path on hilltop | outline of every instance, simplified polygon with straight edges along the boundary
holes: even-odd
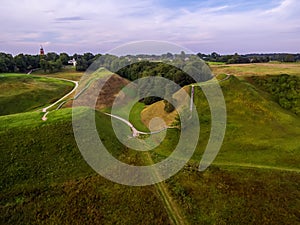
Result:
[[[42,110],[45,114],[43,115],[42,120],[45,121],[47,120],[47,116],[49,112],[48,109],[52,108],[54,106],[60,102],[64,99],[71,95],[78,87],[78,81],[75,81],[62,78],[57,78],[51,77],[51,78],[64,81],[71,82],[75,84],[75,87],[68,93],[56,101],[52,104],[42,109]]]

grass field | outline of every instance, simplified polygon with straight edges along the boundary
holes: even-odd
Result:
[[[46,123],[41,120],[42,112],[30,112],[0,117],[0,224],[172,224],[172,216],[178,216],[176,212],[180,212],[182,221],[187,224],[298,224],[300,219],[300,190],[299,186],[300,174],[300,117],[290,110],[282,108],[269,92],[247,79],[232,76],[221,84],[227,107],[227,129],[223,145],[214,163],[204,172],[198,172],[198,166],[209,137],[211,124],[209,106],[200,87],[195,87],[195,104],[197,108],[201,125],[200,137],[195,153],[189,163],[179,173],[157,186],[129,187],[113,183],[102,177],[92,170],[81,155],[73,135],[71,109],[66,109],[50,112]],[[180,131],[176,129],[169,129],[162,144],[148,153],[131,150],[121,144],[117,139],[111,126],[111,118],[101,113],[96,113],[95,119],[99,136],[112,155],[121,161],[133,165],[149,165],[146,154],[150,155],[153,162],[158,162],[168,157],[177,143]],[[131,111],[130,120],[139,129],[146,129],[142,123],[141,112],[144,108],[143,104],[137,103]],[[161,187],[165,188],[172,202],[172,207],[167,207],[168,202],[162,193]],[[86,108],[81,108],[75,112],[84,117],[90,110]],[[130,135],[130,130],[123,124],[121,129],[127,129]]]
[[[36,75],[48,77],[53,77],[67,79],[71,80],[78,81],[80,80],[84,73],[76,71],[74,67],[70,66],[66,66],[66,67],[62,69],[62,71],[54,73],[44,73],[44,72],[40,70],[33,72],[33,75]]]
[[[34,76],[30,75],[20,74],[0,74],[0,115],[6,115],[10,114],[36,110],[46,105],[55,101],[65,94],[69,92],[74,86],[72,83],[51,78]]]
[[[244,64],[229,64],[225,65],[219,64],[210,64],[210,66],[212,70],[215,75],[224,74],[229,74],[237,76],[258,76],[287,74],[291,75],[300,76],[300,63],[285,63],[271,62],[270,63],[266,63]]]

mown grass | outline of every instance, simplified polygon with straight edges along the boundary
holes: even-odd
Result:
[[[141,118],[141,113],[144,108],[145,108],[145,104],[143,103],[137,102],[133,107],[130,112],[129,119],[129,121],[133,124],[135,128],[141,131],[148,131],[148,129],[142,121]]]
[[[33,75],[15,74],[0,74],[0,87],[1,91],[0,96],[0,116],[3,115],[32,111],[42,107],[55,101],[65,94],[69,92],[73,88],[74,84],[68,82],[55,79],[51,78],[32,76]]]

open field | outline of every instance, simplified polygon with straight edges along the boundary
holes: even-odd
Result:
[[[229,74],[237,76],[255,76],[274,75],[287,74],[291,75],[300,76],[300,63],[285,63],[272,62],[268,63],[264,63],[244,64],[228,64],[224,65],[220,64],[221,65],[215,64],[210,64],[210,66],[212,70],[215,75],[224,74]]]
[[[19,74],[0,74],[0,115],[4,115],[23,112],[36,110],[46,105],[55,101],[65,94],[69,92],[73,87],[72,83],[51,78],[35,76],[31,75]]]
[[[51,73],[44,73],[44,72],[40,70],[33,72],[34,75],[44,76],[49,77],[53,77],[67,79],[71,80],[78,81],[80,80],[84,73],[83,72],[79,72],[74,69],[76,68],[69,66],[65,66],[67,67],[63,68],[61,72]]]

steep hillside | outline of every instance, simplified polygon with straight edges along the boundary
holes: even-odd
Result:
[[[121,89],[129,83],[129,81],[119,76],[114,74],[106,81],[105,78],[103,79],[97,79],[91,82],[90,86],[89,87],[77,100],[77,104],[92,107],[94,107],[90,102],[92,102],[92,99],[96,99],[97,97],[97,101],[95,107],[98,110],[111,107],[115,99],[117,94],[122,94],[120,93],[119,93]],[[73,102],[69,101],[64,107],[71,107]],[[102,88],[102,89],[100,93],[99,92],[101,86]],[[105,83],[103,87],[102,86],[105,79]]]
[[[284,109],[273,99],[268,95],[245,80],[241,80],[231,75],[230,79],[220,83],[223,91],[227,109],[227,128],[224,142],[215,162],[226,162],[233,164],[241,163],[283,167],[299,169],[300,155],[300,144],[298,140],[300,135],[300,118],[290,111]],[[199,115],[201,130],[198,147],[194,157],[195,161],[199,161],[207,143],[210,133],[210,110],[206,99],[200,87],[195,87],[195,92],[194,101]],[[172,123],[170,118],[174,118],[177,114],[160,113],[164,109],[161,101],[152,105],[141,112],[142,120],[147,125],[151,118],[151,113],[157,114],[161,114],[163,119],[170,124]],[[162,152],[159,154],[166,155],[170,154],[170,151]],[[189,87],[185,87],[186,90],[189,94]]]

